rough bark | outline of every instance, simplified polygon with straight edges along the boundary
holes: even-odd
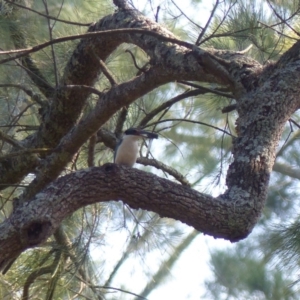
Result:
[[[111,164],[106,164],[99,168],[91,168],[83,170],[61,177],[37,195],[29,202],[24,203],[17,208],[7,220],[0,225],[0,256],[3,260],[23,251],[27,248],[40,244],[56,231],[62,220],[81,207],[98,202],[120,200],[135,209],[139,208],[154,211],[162,217],[174,218],[187,224],[204,233],[236,241],[244,237],[252,226],[252,219],[243,217],[246,212],[240,205],[221,197],[214,198],[209,195],[200,193],[190,188],[159,177],[150,173]]]
[[[13,257],[29,247],[42,243],[56,230],[63,219],[82,206],[101,201],[121,200],[132,207],[154,211],[163,217],[170,217],[181,221],[206,234],[234,241],[244,238],[251,232],[261,214],[266,198],[270,174],[275,161],[276,149],[285,123],[299,107],[300,79],[299,41],[276,64],[264,67],[241,54],[211,49],[204,50],[186,43],[170,42],[174,37],[171,33],[134,10],[121,9],[114,14],[106,17],[91,27],[89,31],[97,31],[124,28],[142,28],[156,33],[161,37],[146,34],[128,33],[85,39],[80,42],[68,64],[61,84],[44,119],[43,124],[36,135],[26,140],[26,146],[34,147],[47,146],[56,147],[55,151],[45,159],[39,167],[35,181],[29,186],[25,200],[0,227],[0,268],[6,264],[5,260]],[[227,176],[227,189],[225,193],[215,198],[200,193],[186,186],[182,186],[148,173],[132,169],[123,168],[110,164],[77,172],[57,179],[62,170],[83,143],[93,134],[117,111],[158,86],[175,80],[193,80],[205,82],[212,82],[228,86],[236,97],[238,116],[236,123],[238,136],[233,140],[233,161],[229,168]],[[148,71],[133,79],[115,86],[102,94],[95,109],[75,126],[83,104],[88,96],[88,90],[80,93],[64,89],[64,85],[77,84],[93,85],[100,71],[97,60],[91,53],[91,49],[103,60],[122,42],[135,44],[144,50],[149,55],[151,65]],[[1,183],[13,183],[32,169],[28,166],[12,159],[1,166]],[[51,125],[53,118],[58,118],[63,121]],[[73,117],[66,121],[69,112]],[[70,107],[74,108],[73,112],[68,111]]]

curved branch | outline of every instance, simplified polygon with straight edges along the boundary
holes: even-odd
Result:
[[[95,167],[77,172],[61,177],[48,186],[44,191],[38,194],[29,202],[21,204],[6,221],[0,224],[0,266],[6,265],[4,261],[19,254],[26,249],[40,244],[56,231],[62,220],[81,207],[98,202],[116,200],[120,199],[131,207],[154,211],[162,217],[174,218],[183,222],[206,234],[224,238],[235,241],[245,237],[249,234],[254,224],[253,219],[253,207],[249,207],[248,203],[237,202],[234,197],[239,195],[232,194],[233,199],[223,196],[216,198],[196,191],[190,188],[142,171],[112,164],[107,164],[99,168]],[[231,217],[234,212],[234,218]]]

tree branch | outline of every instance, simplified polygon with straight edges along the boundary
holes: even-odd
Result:
[[[257,215],[257,211],[246,202],[238,202],[239,194],[232,194],[233,199],[223,196],[216,198],[198,192],[190,188],[142,171],[112,164],[107,164],[99,168],[92,168],[80,171],[61,177],[48,186],[44,191],[38,194],[29,202],[21,204],[0,226],[0,268],[4,265],[4,261],[17,255],[26,249],[40,244],[56,231],[62,220],[81,207],[98,202],[116,200],[120,199],[131,207],[144,209],[156,212],[162,217],[174,218],[183,222],[206,234],[224,238],[235,241],[247,236],[255,223],[253,217]],[[235,217],[231,218],[233,212]]]
[[[161,162],[154,159],[150,159],[143,157],[141,157],[137,159],[137,163],[139,163],[145,166],[152,166],[163,171],[172,176],[179,182],[183,185],[191,187],[191,183],[186,179],[184,175],[183,175],[175,169]]]
[[[104,30],[97,32],[90,32],[83,34],[74,35],[57,38],[47,42],[31,47],[14,50],[0,51],[0,55],[7,55],[16,54],[15,56],[6,59],[0,60],[0,64],[1,64],[23,57],[27,55],[41,50],[52,45],[64,42],[73,40],[82,39],[93,38],[99,36],[105,37],[106,36],[115,36],[116,40],[120,34],[146,34],[150,36],[153,36],[160,40],[167,42],[174,43],[186,47],[190,49],[196,49],[196,46],[187,42],[174,38],[163,36],[156,32],[145,29],[133,28],[125,28],[123,29]]]
[[[300,180],[300,172],[298,168],[294,168],[288,165],[276,162],[273,167],[273,171],[279,172],[280,173],[284,175],[286,175],[292,178],[294,178]]]

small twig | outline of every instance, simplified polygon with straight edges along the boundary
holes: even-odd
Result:
[[[183,185],[187,186],[191,186],[191,183],[180,173],[173,168],[161,162],[154,159],[150,159],[143,157],[141,157],[137,159],[137,162],[143,165],[148,166],[152,166],[163,171],[168,174],[172,176],[179,182]]]
[[[296,128],[297,126],[300,130],[300,125],[295,121],[293,119],[289,119],[289,121],[295,125],[296,125]]]
[[[60,4],[59,10],[57,14],[57,18],[58,20],[58,17],[61,13],[62,9],[64,5],[65,0],[62,0]],[[57,20],[54,20],[52,27],[52,29],[53,29],[57,21]]]
[[[188,91],[176,96],[169,100],[163,103],[159,106],[146,115],[140,122],[139,125],[139,127],[143,127],[159,113],[167,108],[171,107],[174,104],[180,101],[189,97],[196,96],[205,93],[200,89],[194,89],[196,90]]]
[[[35,105],[35,103],[31,103],[29,104],[19,113],[15,116],[14,117],[11,122],[11,124],[16,123],[17,123],[17,122],[29,108]]]
[[[223,92],[223,91],[216,89],[212,89],[205,87],[202,86],[198,84],[193,83],[186,81],[181,81],[183,80],[177,82],[182,84],[190,86],[198,89],[204,92],[202,93],[209,93],[207,92],[211,93],[224,97],[232,99],[234,98],[234,95],[226,93]]]
[[[225,134],[222,134],[221,141],[220,158],[220,166],[219,171],[217,175],[216,182],[217,180],[216,185],[219,185],[220,183],[221,178],[223,171],[223,165],[224,153],[223,155],[224,140]],[[228,124],[228,114],[226,120],[225,128],[224,131],[227,128]]]
[[[52,43],[51,48],[51,52],[53,63],[54,74],[56,87],[58,87],[58,79],[57,66],[55,53],[54,49],[54,45]],[[48,24],[49,37],[51,42],[53,39],[53,34],[52,36],[53,28],[50,23],[50,19],[51,18],[47,17],[47,26]],[[47,2],[46,0],[43,0],[44,5],[46,13],[47,16],[49,16],[49,14]]]
[[[186,15],[176,3],[172,0],[171,2],[173,3],[173,4],[180,12],[187,20],[200,29],[203,30],[203,27],[199,25],[196,23]]]
[[[272,30],[281,36],[282,36],[289,39],[296,41],[300,40],[299,39],[291,36],[289,36],[280,31],[276,29],[275,29],[273,25],[268,25],[260,21],[257,22],[259,23],[265,27],[270,29]]]
[[[146,68],[144,67],[141,68],[137,65],[136,60],[132,52],[128,49],[124,52],[130,53],[129,54],[131,55],[134,65],[139,71],[140,72],[145,72],[146,70]],[[149,63],[145,64],[148,65],[148,64]]]
[[[48,266],[37,269],[32,272],[27,278],[24,285],[23,289],[22,300],[28,300],[29,298],[29,289],[30,287],[38,277],[42,276],[46,274],[52,273],[57,267],[59,263],[61,256],[61,252],[56,252],[55,255],[55,257],[52,263],[53,264],[48,265]]]
[[[283,155],[285,150],[290,146],[291,146],[297,141],[299,141],[300,134],[300,130],[297,130],[293,136],[289,139],[290,140],[286,142],[276,154],[276,157],[279,157]]]
[[[296,11],[283,21],[281,21],[270,26],[272,27],[276,27],[280,25],[285,24],[285,22],[287,22],[291,20],[293,18],[298,15],[299,11],[299,6],[298,9]]]
[[[32,57],[28,54],[23,55],[23,59],[20,60],[20,64],[23,66],[30,78],[44,95],[48,98],[52,96],[53,89],[47,79],[43,75]],[[26,47],[27,47],[27,41],[22,30],[22,25],[15,21],[9,28],[10,34],[13,40],[14,45],[17,51]],[[14,57],[9,55],[8,59],[10,60]]]
[[[160,7],[158,4],[155,16],[155,22],[158,22],[158,17],[160,9]]]
[[[199,45],[204,43],[208,41],[209,39],[214,38],[218,36],[218,34],[216,34],[216,33],[222,25],[223,24],[231,9],[237,2],[237,0],[235,2],[231,4],[226,12],[225,12],[223,17],[221,21],[219,21],[217,26],[216,27],[210,35],[210,36],[205,39],[204,39],[201,41],[199,41]],[[248,28],[244,30],[249,30]],[[229,35],[225,35],[223,36],[227,36]],[[241,31],[243,31],[242,29]],[[237,30],[236,32],[238,32]],[[220,36],[222,36],[221,34]]]
[[[120,112],[117,119],[115,131],[116,136],[118,136],[121,134],[123,127],[125,121],[127,116],[128,111],[128,107],[123,107]],[[103,73],[107,78],[112,86],[114,86],[118,84],[116,79],[115,79],[113,75],[108,68],[107,68],[105,63],[95,54],[99,62],[100,66],[101,69]]]
[[[14,63],[21,68],[27,72],[30,77],[33,76],[37,78],[38,78],[39,82],[41,82],[45,88],[46,88],[51,92],[48,92],[52,94],[53,90],[54,92],[54,87],[53,87],[47,82],[43,76],[39,76],[32,71],[27,67],[23,65],[23,64],[16,60],[14,62]],[[34,99],[34,100],[42,105],[42,102],[39,102],[38,99]],[[13,60],[14,58],[10,55],[9,55],[12,59]],[[0,48],[1,51],[0,52],[3,51],[3,50],[4,49]],[[47,92],[46,95],[47,97]]]
[[[292,122],[294,124],[291,120],[292,119],[289,119],[290,131],[282,146],[281,145],[281,149],[277,152],[280,153],[281,153],[285,147],[285,146],[287,143],[291,135],[294,131],[292,126]],[[294,122],[298,125],[296,126],[299,126],[296,122]]]
[[[149,61],[145,63],[141,68],[141,70],[139,70],[136,74],[136,76],[140,76],[141,74],[146,72],[149,68],[150,62]]]
[[[282,43],[283,36],[281,35],[280,34],[273,46],[271,52],[268,51],[260,47],[258,48],[260,51],[268,54],[268,56],[267,58],[266,56],[262,62],[263,66],[264,65],[268,64],[269,60],[271,60],[274,56],[277,57],[278,53],[280,53],[284,51],[286,43],[283,41]],[[278,45],[281,48],[279,49],[278,50]]]
[[[211,22],[214,15],[219,4],[219,0],[216,0],[216,2],[211,12],[210,16],[201,32],[199,35],[195,44],[198,45],[200,44],[202,38],[206,32],[208,27]]]
[[[157,121],[158,121],[162,120],[165,115],[167,114],[171,107],[172,106],[168,106],[159,117]],[[157,125],[158,124],[154,125],[153,130],[154,132],[155,130],[157,126]]]
[[[300,36],[299,32],[296,31],[293,27],[288,24],[287,20],[285,20],[281,17],[273,6],[270,2],[271,1],[267,0],[267,2],[269,6],[273,12],[280,20],[280,21],[293,31],[297,36]],[[297,11],[299,11],[298,9]]]
[[[148,124],[146,127],[154,126],[155,124],[167,122],[185,122],[202,125],[209,127],[210,127],[226,134],[232,137],[233,138],[235,138],[235,136],[225,130],[224,130],[220,128],[207,123],[193,120],[181,119],[166,119],[159,121]]]
[[[117,137],[122,134],[121,133],[123,129],[123,126],[127,116],[128,112],[128,107],[123,107],[120,112],[118,116],[117,122],[116,123],[115,134]],[[106,66],[104,62],[96,56],[98,60],[102,71],[109,81],[112,86],[113,86],[117,85],[117,81],[114,77],[113,75]]]
[[[96,57],[99,63],[100,67],[101,70],[106,77],[109,81],[112,86],[117,85],[117,81],[112,73],[107,67],[103,60],[101,60],[94,52],[94,54]]]
[[[246,31],[246,32],[249,31],[249,28],[245,28],[247,29],[242,29],[234,31],[231,31],[223,33],[217,33],[219,34],[214,33],[209,36],[208,37],[203,39],[201,42],[201,44],[203,44],[209,40],[213,38],[225,37],[229,37],[229,36],[231,37],[235,35],[236,34]],[[261,27],[260,27],[256,26],[258,27],[253,27],[253,29],[261,29]]]
[[[5,0],[5,2],[9,3],[16,6],[27,10],[37,14],[46,18],[50,19],[64,23],[71,25],[85,26],[89,26],[93,23],[83,23],[73,22],[56,18],[55,17],[44,14],[30,8],[22,5],[15,2],[9,1],[10,0]]]
[[[115,290],[118,291],[129,294],[144,300],[146,300],[148,299],[132,292],[127,291],[123,289],[113,287],[103,286],[93,286],[94,288],[109,289]]]

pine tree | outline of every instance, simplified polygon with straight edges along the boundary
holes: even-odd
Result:
[[[151,296],[151,292],[166,280],[173,265],[194,239],[202,237],[201,233],[239,243],[232,253],[218,251],[212,254],[211,263],[215,278],[206,282],[208,298],[267,299],[296,299],[297,290],[294,277],[288,278],[278,265],[272,265],[280,255],[287,256],[290,265],[299,252],[297,246],[297,222],[286,228],[270,229],[272,224],[288,220],[297,209],[292,200],[298,196],[296,179],[300,176],[293,166],[298,165],[298,141],[299,73],[299,47],[297,25],[298,1],[214,1],[209,12],[203,19],[204,2],[192,0],[186,7],[173,1],[154,2],[147,0],[142,8],[141,1],[109,0],[97,1],[4,1],[0,2],[0,127],[0,186],[1,190],[0,267],[3,273],[0,283],[0,299],[139,299]],[[156,132],[160,136],[150,150],[148,141],[143,141],[136,169],[113,164],[113,151],[124,130],[130,127],[138,127]],[[137,285],[127,274],[141,278],[145,285]],[[289,255],[281,250],[291,245]],[[190,225],[191,230],[177,221]]]

